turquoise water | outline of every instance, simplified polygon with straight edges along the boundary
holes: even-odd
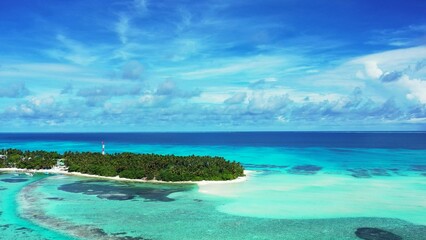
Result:
[[[17,196],[20,191],[25,187],[46,177],[42,175],[37,175],[33,177],[27,177],[26,175],[8,174],[0,174],[0,180],[5,180],[6,179],[20,182],[12,182],[8,183],[3,181],[0,181],[0,239],[62,239],[70,240],[75,238],[60,233],[43,228],[36,224],[21,217],[19,213],[19,206]]]
[[[388,231],[405,239],[423,239],[426,234],[426,149],[372,148],[343,148],[315,147],[303,148],[259,146],[212,146],[117,143],[107,144],[107,152],[147,152],[184,155],[190,154],[223,156],[228,159],[242,162],[252,172],[246,182],[217,185],[169,185],[124,183],[55,175],[37,175],[33,177],[24,177],[27,181],[15,183],[1,181],[17,177],[12,174],[0,174],[0,190],[1,215],[0,228],[0,239],[66,239],[74,238],[79,239],[360,239],[354,234],[358,228],[369,227]],[[0,146],[24,149],[99,151],[99,144],[87,142],[52,141],[23,141],[11,143],[3,140]]]

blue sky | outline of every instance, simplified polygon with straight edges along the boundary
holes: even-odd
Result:
[[[50,0],[2,0],[0,7],[0,131],[224,131],[301,130],[426,130],[426,1],[345,0],[309,1],[305,0],[215,1],[91,0],[58,1]]]

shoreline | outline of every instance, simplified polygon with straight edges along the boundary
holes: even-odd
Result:
[[[145,183],[168,184],[196,184],[199,186],[214,184],[219,184],[236,183],[243,182],[247,180],[249,175],[250,175],[255,171],[249,170],[244,170],[245,176],[241,176],[235,179],[231,180],[220,180],[216,181],[212,180],[190,181],[180,181],[172,182],[157,180],[133,179],[125,178],[121,178],[118,176],[113,177],[103,176],[88,174],[77,172],[70,172],[58,169],[38,169],[40,170],[31,169],[7,168],[0,168],[0,172],[6,172],[39,173],[57,174],[64,175],[82,177],[103,179],[117,181],[132,182]]]

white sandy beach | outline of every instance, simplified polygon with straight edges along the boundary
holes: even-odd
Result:
[[[213,184],[217,185],[218,184],[222,184],[237,183],[246,181],[248,177],[253,171],[245,170],[244,171],[245,176],[239,177],[233,180],[215,181],[205,181],[207,180],[199,181],[183,181],[171,182],[155,180],[136,179],[122,178],[118,177],[120,176],[111,177],[94,175],[77,172],[70,172],[56,168],[48,169],[47,170],[43,169],[38,170],[34,169],[30,169],[8,168],[0,168],[0,172],[11,172],[34,173],[38,173],[59,174],[82,177],[95,178],[104,179],[118,181],[136,182],[145,183],[151,183],[174,184],[197,184],[200,186],[205,186]]]

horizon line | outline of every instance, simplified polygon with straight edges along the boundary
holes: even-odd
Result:
[[[26,131],[18,132],[0,132],[0,134],[112,134],[119,133],[124,134],[159,133],[159,134],[164,133],[426,133],[426,131],[421,130],[417,131],[405,131],[403,130],[399,131],[391,130],[393,131],[381,130],[361,130],[357,131],[347,130],[299,130],[301,131],[295,130],[289,131],[285,130],[281,130],[276,131],[270,130],[258,130],[236,131],[213,131],[215,130],[210,131],[205,131],[134,131],[130,132],[124,131],[112,131],[106,132],[92,131],[84,132],[74,131],[76,132],[71,131],[67,131],[61,132],[62,131],[54,132],[43,131],[37,132],[24,132]]]

